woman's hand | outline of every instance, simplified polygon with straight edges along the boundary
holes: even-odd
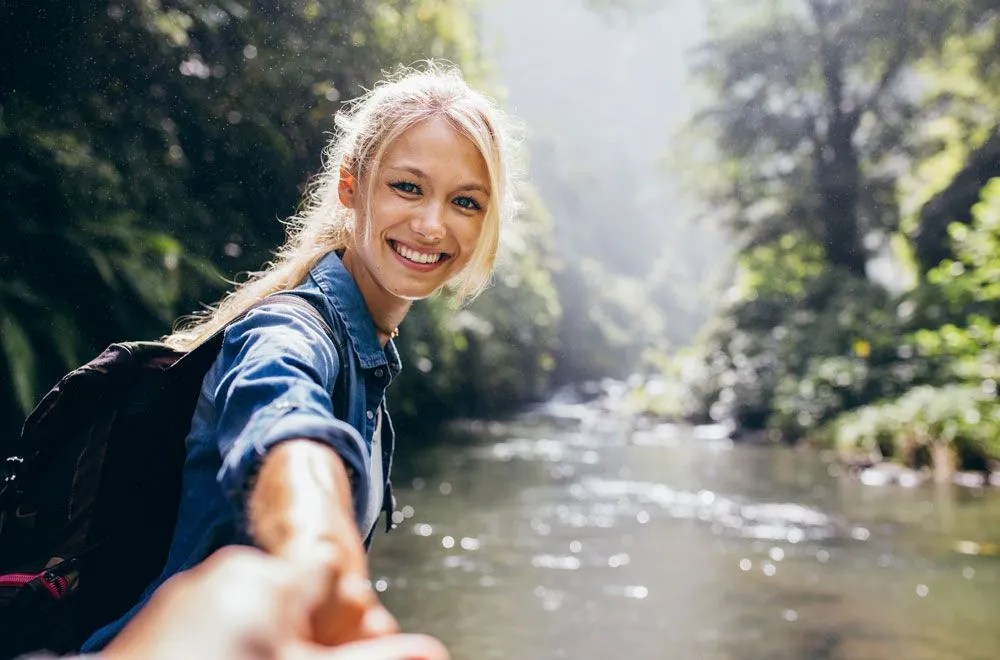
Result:
[[[197,660],[447,660],[447,653],[437,640],[421,635],[394,635],[333,648],[315,643],[311,638],[310,616],[324,599],[325,584],[314,579],[315,572],[323,573],[331,569],[333,562],[321,559],[319,552],[312,559],[313,565],[294,565],[251,548],[232,546],[220,550],[196,568],[173,577],[158,590],[147,605],[100,655],[104,660],[174,660],[178,658]]]
[[[249,515],[252,534],[261,548],[298,566],[324,565],[326,569],[313,577],[321,587],[321,599],[312,613],[312,634],[316,642],[333,645],[397,633],[398,627],[392,616],[379,602],[368,581],[367,558],[354,519],[348,475],[339,456],[325,445],[309,440],[294,440],[281,443],[269,453],[262,466],[249,503]]]

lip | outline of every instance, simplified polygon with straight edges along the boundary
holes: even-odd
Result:
[[[431,263],[419,263],[411,261],[398,253],[393,244],[397,244],[427,255],[428,251],[412,245],[406,242],[393,239],[387,239],[386,241],[390,251],[397,261],[409,269],[419,272],[429,272],[437,269],[445,264],[451,257],[450,253],[441,252],[442,256],[438,261]]]

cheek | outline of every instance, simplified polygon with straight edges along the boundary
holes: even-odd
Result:
[[[462,227],[456,234],[461,250],[461,254],[463,261],[468,261],[471,257],[475,250],[483,233],[482,224],[478,220],[475,224],[471,223]]]
[[[376,234],[385,228],[391,225],[398,220],[403,212],[403,204],[401,199],[396,195],[390,194],[383,190],[379,190],[375,192],[371,201],[372,213],[368,215],[366,223],[372,230]]]

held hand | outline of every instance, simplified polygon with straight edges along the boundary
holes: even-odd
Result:
[[[379,602],[368,580],[365,554],[360,542],[350,538],[326,539],[306,539],[301,537],[277,550],[275,554],[295,565],[324,567],[311,577],[319,587],[320,598],[311,612],[311,627],[313,639],[321,644],[336,645],[398,633],[398,626],[394,618]]]
[[[149,603],[100,655],[106,660],[173,660],[177,658],[225,660],[447,660],[448,654],[436,640],[422,635],[394,635],[333,648],[311,641],[309,617],[322,600],[322,584],[314,579],[316,572],[324,573],[332,567],[321,561],[308,570],[250,548],[230,547],[221,550],[197,567],[172,578],[157,591]]]

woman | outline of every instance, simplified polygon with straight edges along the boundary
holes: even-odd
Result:
[[[384,402],[384,390],[401,367],[392,339],[413,302],[448,286],[465,302],[487,285],[498,248],[500,227],[514,209],[509,162],[510,141],[505,118],[493,102],[469,88],[457,71],[430,65],[421,71],[405,70],[344,107],[335,120],[338,131],[327,149],[323,172],[312,185],[301,213],[291,219],[288,239],[268,268],[237,288],[210,315],[168,337],[168,343],[188,349],[225,326],[224,346],[205,378],[188,439],[178,523],[164,571],[129,614],[97,631],[83,647],[88,652],[104,647],[167,577],[196,565],[222,545],[249,542],[296,564],[309,565],[318,553],[338,556],[338,567],[327,579],[326,597],[312,615],[313,639],[331,645],[393,632],[397,626],[368,587],[365,552],[380,511],[391,512],[390,470],[394,436]],[[322,318],[295,304],[259,302],[271,293],[289,290],[314,305]]]

